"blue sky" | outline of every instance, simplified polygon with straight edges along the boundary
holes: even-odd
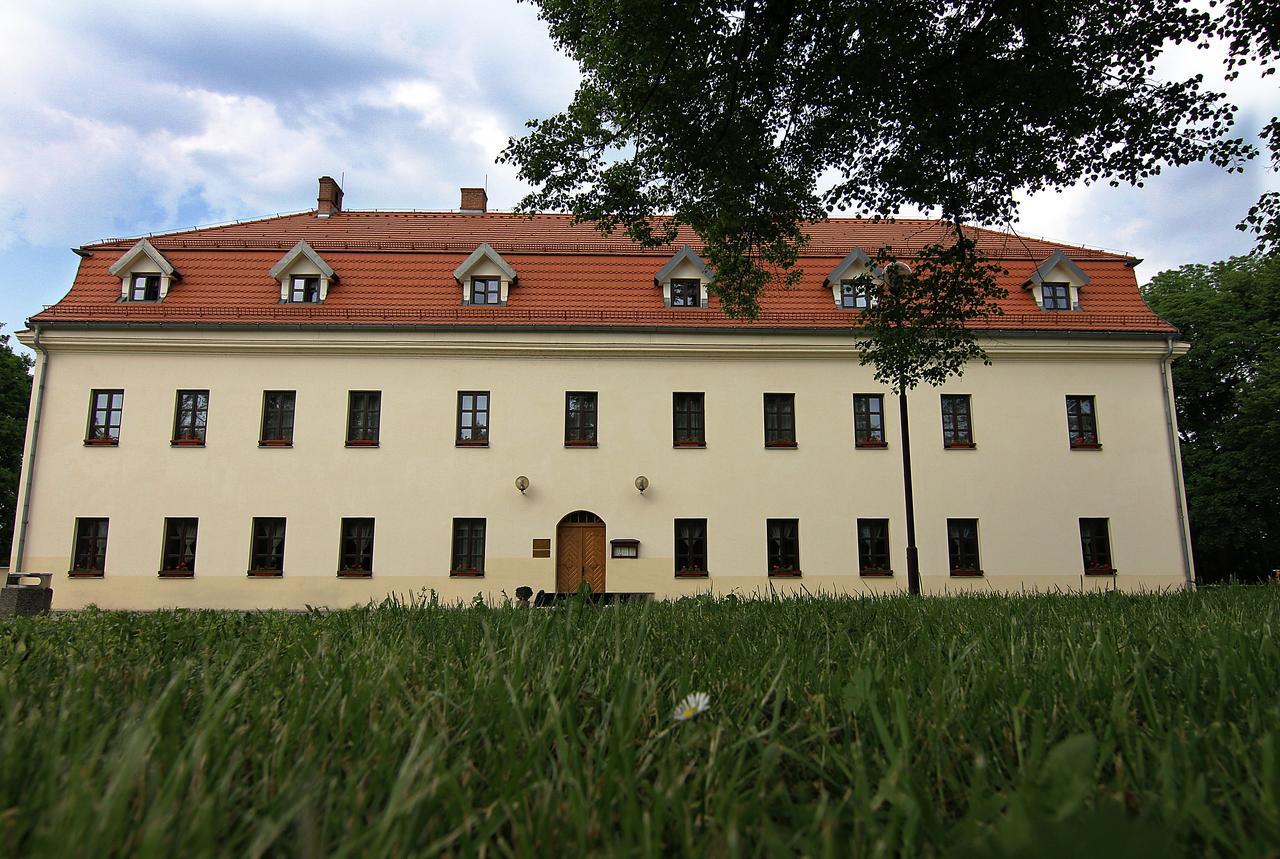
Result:
[[[509,167],[494,165],[494,157],[529,118],[551,114],[567,104],[577,80],[575,66],[555,51],[532,7],[511,0],[346,2],[188,0],[181,4],[121,3],[106,16],[94,4],[0,2],[0,31],[8,34],[0,65],[0,317],[7,333],[67,291],[77,259],[68,248],[98,239],[311,208],[319,175],[343,175],[348,208],[456,208],[459,186],[488,183],[491,208],[510,209],[525,190]],[[1167,171],[1144,188],[1079,187],[1025,200],[1019,232],[1130,252],[1147,260],[1138,270],[1143,281],[1161,269],[1247,252],[1252,241],[1233,227],[1264,188],[1280,188],[1280,183],[1260,159],[1243,176],[1204,165]],[[1280,102],[1278,89],[1247,74],[1227,90],[1241,108],[1240,133],[1253,135]],[[1161,75],[1219,77],[1220,57],[1214,52],[1178,50],[1162,61]]]

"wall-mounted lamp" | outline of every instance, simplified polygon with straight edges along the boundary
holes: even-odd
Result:
[[[636,478],[634,482],[635,487],[643,494],[650,484],[650,482],[647,477],[641,475]]]
[[[525,476],[521,475],[516,478],[515,483],[516,487],[523,495],[530,486],[530,480]]]

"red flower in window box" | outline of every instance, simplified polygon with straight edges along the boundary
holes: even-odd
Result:
[[[118,445],[118,438],[112,435],[111,430],[105,427],[93,428],[85,441],[86,445]]]

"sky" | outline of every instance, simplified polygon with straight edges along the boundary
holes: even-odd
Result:
[[[569,103],[578,78],[574,63],[557,53],[533,7],[510,0],[368,0],[357,5],[335,0],[185,0],[180,4],[120,2],[106,15],[96,3],[0,1],[0,31],[8,37],[0,59],[0,318],[7,333],[68,291],[78,261],[68,248],[102,239],[314,208],[319,175],[342,177],[345,207],[353,209],[456,209],[459,187],[487,184],[491,209],[511,209],[526,190],[510,166],[495,164],[495,157],[530,118],[552,115]],[[1168,170],[1142,188],[1086,186],[1027,198],[1016,228],[1020,233],[1127,252],[1143,259],[1138,279],[1187,263],[1209,262],[1251,250],[1251,238],[1233,228],[1264,189],[1280,189],[1280,181],[1259,158],[1240,176],[1206,165]],[[1280,87],[1247,74],[1224,89],[1241,109],[1237,133],[1252,137],[1280,104]],[[1220,53],[1181,49],[1163,58],[1159,74],[1182,77],[1203,71],[1208,81],[1221,78]]]

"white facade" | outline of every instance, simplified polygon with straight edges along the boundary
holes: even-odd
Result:
[[[637,539],[639,558],[606,560],[606,590],[672,596],[708,591],[878,593],[906,589],[902,440],[896,399],[860,365],[848,333],[423,330],[197,330],[190,328],[64,327],[41,330],[35,396],[44,396],[38,431],[32,421],[19,513],[24,570],[55,572],[55,606],[268,608],[358,604],[394,593],[433,591],[448,600],[555,589],[556,546],[546,558],[533,558],[533,540],[556,540],[557,522],[574,511],[590,511],[604,520],[607,539]],[[1164,335],[984,335],[992,366],[974,365],[943,389],[922,388],[909,395],[920,567],[925,592],[1178,588],[1192,580],[1176,465],[1167,363],[1186,348]],[[251,521],[256,515],[287,518],[284,570],[278,578],[248,578]],[[199,518],[195,574],[181,579],[158,577],[165,517]],[[341,518],[372,517],[377,524],[371,577],[337,577]],[[451,577],[451,530],[454,517],[485,518],[487,527],[483,578]],[[77,517],[109,518],[105,571],[99,578],[69,577]],[[765,523],[770,517],[798,519],[801,577],[778,580],[767,575]],[[673,521],[684,517],[707,519],[707,578],[679,578],[674,575]],[[293,447],[258,446],[263,390],[297,391]],[[206,446],[171,447],[176,390],[210,391]],[[457,391],[490,391],[490,444],[483,448],[454,446]],[[350,390],[381,390],[381,432],[376,449],[344,446]],[[118,447],[85,445],[87,411],[94,388],[125,391]],[[868,578],[858,573],[857,519],[889,519],[892,578]],[[564,445],[565,391],[598,391],[598,447],[573,449]],[[672,394],[687,391],[705,393],[706,448],[684,449],[672,445]],[[982,577],[949,575],[946,519],[978,519]],[[773,450],[764,446],[762,397],[778,391],[795,394],[797,447]],[[1108,519],[1115,575],[1085,576],[1078,522],[1083,516]],[[971,394],[974,449],[942,448],[939,394]],[[887,448],[854,448],[853,395],[884,394]],[[1100,450],[1068,446],[1066,396],[1095,397]],[[520,474],[531,481],[523,495],[513,484]],[[634,484],[641,474],[650,481],[643,495]]]

